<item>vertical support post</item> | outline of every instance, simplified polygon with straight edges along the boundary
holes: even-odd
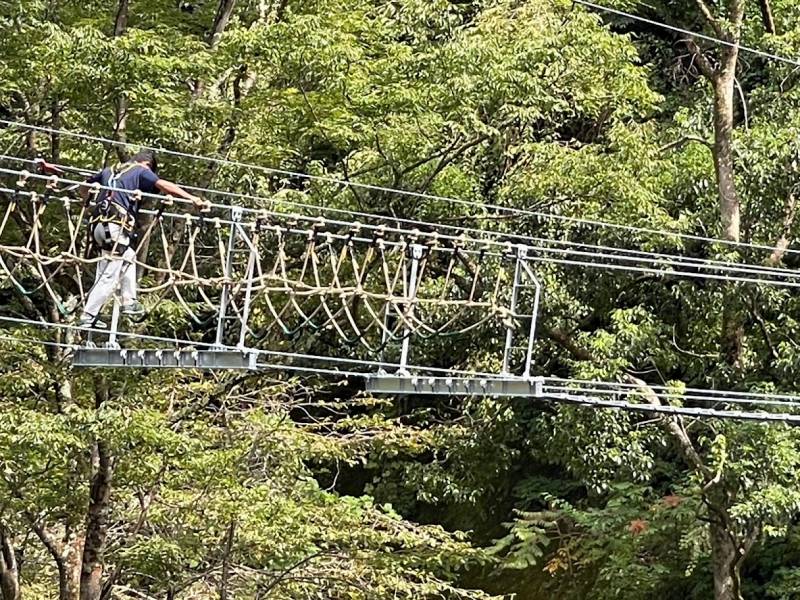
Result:
[[[408,297],[409,303],[406,313],[409,319],[413,312],[413,308],[417,293],[417,279],[419,268],[419,264],[424,252],[425,246],[418,244],[410,244],[411,264],[409,278]],[[399,373],[407,373],[407,368],[410,346],[411,328],[405,323],[399,366]]]
[[[390,335],[389,330],[389,322],[390,312],[392,304],[391,301],[387,301],[384,307],[383,326],[381,337],[380,358],[382,363],[386,357],[386,348],[388,344]],[[383,371],[382,366],[379,372]]]
[[[524,266],[526,272],[534,284],[535,288],[534,303],[531,318],[531,323],[528,342],[524,375],[525,378],[529,378],[531,369],[532,361],[533,348],[535,340],[537,322],[541,291],[541,284],[529,265],[525,261]]]
[[[510,305],[510,311],[509,320],[506,331],[506,337],[503,357],[502,370],[502,374],[506,375],[509,374],[510,362],[510,357],[512,349],[519,290],[521,276],[522,262],[526,254],[526,248],[521,245],[517,247],[513,284]]]
[[[231,222],[224,275],[227,280],[231,279],[233,264],[233,252],[235,248],[238,224],[241,220],[243,212],[242,207],[234,206],[231,210]],[[224,327],[229,299],[230,289],[231,286],[229,282],[224,284],[221,296],[214,349],[218,350],[222,349],[222,343],[224,332]]]
[[[107,343],[107,347],[113,349],[118,349],[119,345],[117,341],[120,312],[120,300],[116,290],[113,297],[112,317],[109,330],[109,338]]]
[[[257,236],[252,240],[253,244],[250,249],[246,273],[246,283],[244,304],[242,313],[240,334],[238,348],[244,348],[245,337],[248,330],[247,324],[249,317],[252,288],[252,282],[257,254],[258,237]],[[242,230],[242,235],[245,235]]]

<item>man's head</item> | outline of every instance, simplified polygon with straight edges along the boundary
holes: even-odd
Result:
[[[156,154],[153,150],[141,150],[131,158],[131,162],[134,162],[146,164],[154,173],[158,173],[158,164]]]

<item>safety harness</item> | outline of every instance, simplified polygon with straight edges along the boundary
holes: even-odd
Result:
[[[90,239],[101,250],[122,256],[130,246],[112,240],[110,225],[118,225],[128,234],[129,238],[133,238],[136,222],[132,210],[125,208],[116,195],[120,193],[131,193],[133,191],[118,187],[120,177],[133,169],[142,166],[135,163],[126,163],[112,168],[111,176],[107,186],[113,189],[95,207],[89,222]],[[93,234],[99,225],[102,229],[103,239],[99,243]]]

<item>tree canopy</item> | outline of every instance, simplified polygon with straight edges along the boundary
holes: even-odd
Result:
[[[660,418],[513,399],[377,399],[335,379],[272,372],[238,373],[82,371],[71,369],[63,350],[13,339],[43,335],[32,327],[4,330],[0,348],[0,599],[96,600],[114,598],[349,598],[356,599],[501,598],[794,598],[799,583],[800,437],[792,427],[700,419]],[[607,6],[645,17],[649,23],[559,0],[117,0],[16,0],[0,4],[0,118],[246,163],[440,197],[431,199],[179,158],[164,160],[164,177],[189,184],[248,194],[254,208],[270,198],[567,241],[795,268],[800,121],[797,67],[742,50],[741,45],[793,58],[800,49],[799,3],[794,0],[641,2],[609,0]],[[800,305],[793,289],[541,264],[536,270],[544,285],[534,368],[535,374],[627,381],[660,403],[651,385],[791,392],[800,373]],[[127,159],[125,147],[2,126],[0,151],[93,168]],[[492,330],[425,343],[426,361],[445,368],[500,369]],[[3,313],[64,320],[46,296],[22,297],[7,280],[0,279]],[[499,219],[488,204],[635,227],[630,231],[518,215]],[[147,325],[154,334],[184,326],[179,308],[165,301],[152,309]],[[721,39],[723,46],[652,24],[666,23]],[[769,250],[702,242],[700,236],[763,245]]]

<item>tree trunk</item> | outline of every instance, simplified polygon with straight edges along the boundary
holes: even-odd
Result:
[[[128,0],[120,0],[118,6],[116,15],[113,35],[116,37],[123,35],[127,29],[128,13],[128,7],[129,3]]]
[[[775,34],[776,30],[773,16],[769,0],[759,0],[760,8],[762,16],[762,20],[764,27],[765,31],[770,34]]]
[[[223,557],[222,570],[219,587],[219,600],[228,600],[229,596],[229,588],[228,590],[230,575],[230,560],[235,532],[235,523],[231,522],[228,529]]]
[[[105,442],[98,442],[97,447],[99,459],[99,466],[92,482],[89,511],[87,515],[86,536],[83,555],[80,582],[80,600],[99,600],[102,590],[102,576],[104,571],[103,550],[107,535],[110,506],[109,502],[113,469],[113,461]]]
[[[722,72],[714,83],[714,127],[715,131],[714,154],[715,169],[718,187],[720,213],[723,239],[738,242],[740,237],[740,205],[735,183],[735,172],[732,145],[734,98],[734,66]]]
[[[102,592],[102,577],[104,570],[103,551],[107,535],[113,465],[113,459],[109,449],[105,442],[97,441],[96,448],[98,461],[97,468],[92,480],[90,495],[90,502],[86,520],[86,534],[83,552],[80,582],[80,600],[99,600]],[[99,408],[107,400],[108,390],[106,381],[98,381],[96,387],[96,407]]]
[[[53,162],[60,163],[60,155],[61,137],[59,132],[56,131],[51,133],[51,151],[50,155]],[[55,130],[61,129],[61,110],[57,100],[53,100],[51,104],[51,127]]]
[[[19,577],[19,571],[12,541],[9,534],[3,525],[0,524],[0,598],[3,600],[19,600],[21,596],[20,592]]]
[[[715,521],[710,524],[710,537],[712,553],[712,563],[714,586],[714,600],[741,600],[740,588],[739,557],[736,544],[723,524]]]
[[[59,565],[59,573],[60,587],[59,600],[80,600],[80,587],[81,561],[83,542],[82,536],[76,535],[68,535],[64,548],[61,561]]]
[[[118,96],[115,100],[115,124],[114,139],[124,144],[127,143],[127,138],[126,131],[128,111],[128,100],[124,90],[120,90]],[[127,30],[129,0],[119,0],[115,21],[113,33],[114,37],[119,37],[125,34]],[[128,154],[124,145],[117,145],[116,150],[118,158],[122,163],[128,160]]]
[[[218,44],[221,37],[224,32],[231,17],[236,4],[236,0],[220,0],[213,24],[208,36],[207,41],[210,47],[213,48]]]
[[[723,60],[724,65],[712,82],[714,90],[714,125],[715,137],[713,151],[718,191],[722,238],[734,242],[740,242],[740,203],[735,182],[735,169],[732,142],[734,119],[734,98],[735,72],[737,61],[737,51],[733,49],[727,52]],[[742,353],[744,335],[742,303],[737,288],[731,284],[726,291],[726,299],[722,317],[721,349],[723,358],[728,365],[733,366],[737,365]]]

